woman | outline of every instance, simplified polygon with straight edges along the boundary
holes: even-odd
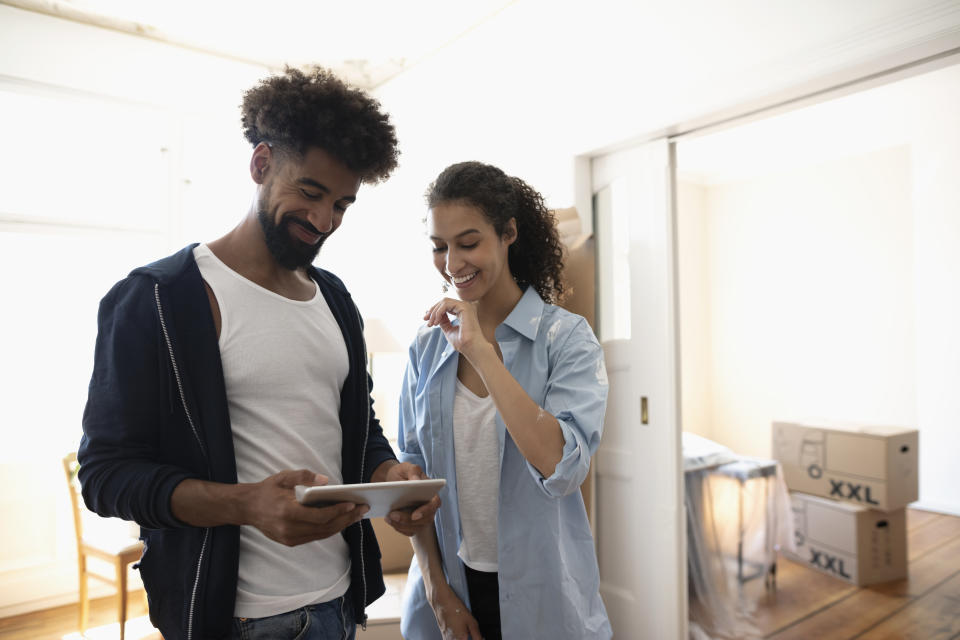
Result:
[[[415,553],[405,594],[402,632],[408,640],[432,638],[588,639],[613,635],[599,593],[599,577],[591,532],[579,489],[600,439],[608,386],[601,348],[585,320],[550,303],[562,296],[562,250],[552,216],[535,190],[492,166],[470,161],[447,167],[427,191],[427,225],[436,267],[448,286],[455,287],[459,299],[443,298],[425,313],[425,323],[411,347],[401,402],[399,445],[402,459],[421,465],[429,476],[448,479],[434,523],[413,537]]]

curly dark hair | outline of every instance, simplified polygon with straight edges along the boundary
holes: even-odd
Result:
[[[349,86],[326,69],[316,66],[306,72],[288,67],[283,74],[265,78],[245,93],[241,107],[244,136],[253,146],[266,142],[283,153],[294,153],[301,158],[310,147],[318,147],[329,153],[351,170],[360,174],[363,182],[375,183],[386,179],[397,165],[399,155],[395,130],[387,114],[382,112],[379,102],[360,90]]]
[[[546,302],[555,303],[561,301],[566,291],[561,277],[563,266],[563,250],[553,213],[547,208],[541,195],[523,180],[509,176],[497,167],[473,161],[454,164],[444,169],[428,188],[425,195],[428,207],[447,202],[461,202],[480,209],[499,235],[503,235],[510,218],[516,219],[517,238],[508,248],[508,264],[512,275],[522,290],[530,284]]]

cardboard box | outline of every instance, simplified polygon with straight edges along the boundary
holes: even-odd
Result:
[[[563,308],[584,317],[592,329],[596,332],[595,320],[596,316],[595,273],[595,242],[593,234],[583,234],[578,210],[574,207],[553,210],[558,230],[565,253],[562,276],[566,286],[566,295],[558,304]],[[594,530],[595,516],[593,507],[595,494],[594,484],[595,468],[592,461],[586,478],[581,486],[581,492],[591,526]]]
[[[886,511],[900,508],[918,499],[918,432],[914,429],[873,426],[853,426],[807,423],[773,422],[773,457],[780,461],[788,488],[795,491],[861,504],[867,507]]]
[[[782,550],[785,555],[805,565],[860,586],[904,578],[907,574],[906,510],[902,508],[893,511],[883,512],[844,502],[793,492],[790,497],[794,520],[796,551]]]
[[[410,538],[398,532],[386,522],[384,518],[372,518],[370,521],[374,529],[381,552],[381,565],[384,573],[396,573],[401,572],[405,574],[409,568],[414,554]]]

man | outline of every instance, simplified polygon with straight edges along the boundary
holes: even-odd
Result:
[[[209,245],[192,245],[169,257],[135,270],[101,301],[95,361],[78,455],[84,500],[94,512],[139,522],[146,547],[139,566],[148,595],[151,619],[167,640],[211,638],[354,638],[356,624],[366,622],[364,607],[384,592],[377,544],[363,505],[343,504],[320,508],[304,507],[295,500],[294,486],[415,479],[425,477],[418,466],[397,461],[372,411],[361,318],[341,280],[311,265],[325,239],[336,230],[362,183],[385,179],[398,163],[395,131],[376,101],[317,67],[308,74],[295,70],[264,80],[244,95],[242,119],[245,136],[254,147],[249,168],[258,193],[241,224]],[[394,512],[387,521],[408,536],[433,519],[439,498],[411,513]]]

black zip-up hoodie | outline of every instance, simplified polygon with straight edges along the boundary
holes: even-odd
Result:
[[[233,615],[239,556],[239,526],[200,528],[183,524],[171,513],[170,498],[175,486],[187,477],[234,484],[238,482],[221,360],[213,317],[191,245],[175,254],[134,271],[113,287],[100,303],[94,368],[83,418],[83,434],[78,453],[83,498],[90,509],[101,515],[132,520],[140,525],[145,548],[139,567],[148,595],[151,620],[167,640],[219,639],[229,635]],[[382,463],[395,457],[372,410],[361,317],[343,284],[334,274],[311,267],[310,271],[340,327],[349,356],[349,374],[341,391],[342,467],[343,483],[368,482],[373,471]],[[361,622],[365,621],[364,607],[384,593],[379,549],[369,520],[363,520],[342,532],[350,548],[352,571],[348,595]]]

